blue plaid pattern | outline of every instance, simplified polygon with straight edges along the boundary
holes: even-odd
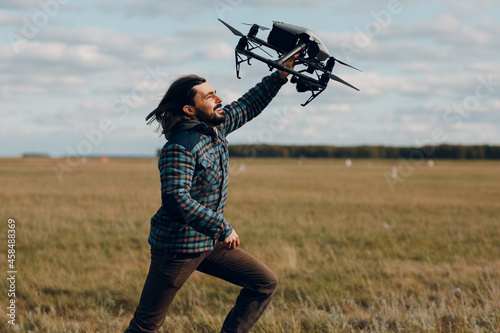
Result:
[[[231,234],[232,228],[223,216],[227,199],[228,179],[228,144],[226,136],[261,113],[276,95],[283,84],[288,81],[280,77],[279,72],[274,72],[236,101],[224,107],[226,120],[215,130],[203,123],[199,123],[189,129],[175,133],[162,148],[158,165],[160,172],[162,205],[151,219],[151,228],[148,241],[153,248],[172,253],[198,253],[212,250],[216,240],[222,241]]]

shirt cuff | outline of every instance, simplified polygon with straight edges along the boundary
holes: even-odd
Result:
[[[276,80],[276,82],[282,85],[288,82],[288,78],[284,78],[280,75],[278,70],[275,71],[275,72],[271,74],[271,77],[274,77]]]
[[[221,234],[220,235],[217,240],[220,241],[222,241],[226,239],[232,233],[233,229],[227,221],[224,222],[225,227]]]

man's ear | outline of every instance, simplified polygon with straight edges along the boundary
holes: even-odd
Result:
[[[194,107],[189,105],[185,105],[183,108],[184,113],[190,117],[194,117],[195,115],[195,109]]]

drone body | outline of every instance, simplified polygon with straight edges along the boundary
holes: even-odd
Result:
[[[302,106],[305,106],[325,90],[330,79],[337,81],[359,91],[358,89],[332,73],[331,72],[336,62],[349,67],[360,70],[356,68],[338,60],[331,56],[326,47],[316,35],[308,29],[293,25],[275,21],[266,41],[261,39],[256,36],[259,30],[268,30],[268,28],[261,27],[256,24],[252,24],[248,34],[244,35],[236,29],[219,19],[228,28],[236,35],[241,37],[235,49],[236,67],[236,74],[239,79],[240,63],[246,62],[250,65],[250,59],[254,58],[267,64],[270,69],[276,68],[276,69],[288,72],[292,75],[291,82],[296,84],[296,88],[298,92],[303,92],[310,91],[312,95],[309,98]],[[305,69],[298,71],[290,69],[284,66],[284,63],[299,52],[300,54],[295,63],[305,65]],[[270,56],[272,56],[262,48],[265,47],[269,48],[277,52],[279,58],[276,60],[269,59],[254,52],[258,48]]]
[[[312,56],[321,61],[327,60],[329,53],[326,47],[314,33],[308,29],[280,22],[274,21],[272,29],[268,37],[268,42],[272,45],[285,50],[291,50],[297,43],[300,39],[301,35],[304,34],[310,38],[316,43],[311,43],[309,50],[316,54]]]

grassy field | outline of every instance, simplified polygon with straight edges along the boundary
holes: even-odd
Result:
[[[348,168],[343,160],[245,160],[233,160],[226,217],[239,233],[243,248],[265,262],[281,279],[276,296],[253,332],[500,332],[500,161],[438,161],[432,168],[423,163],[408,171],[399,161],[357,160]],[[39,158],[0,159],[2,239],[0,256],[5,278],[7,274],[7,222],[10,217],[16,221],[16,328],[9,324],[7,314],[9,280],[1,278],[0,332],[120,332],[126,327],[137,304],[149,264],[149,247],[147,243],[149,220],[160,205],[160,185],[155,159],[111,159],[108,164],[94,158],[58,178],[54,170],[55,160]],[[162,328],[162,332],[216,332],[237,296],[238,288],[196,272],[180,291]],[[396,180],[388,177],[396,166],[401,177]]]

